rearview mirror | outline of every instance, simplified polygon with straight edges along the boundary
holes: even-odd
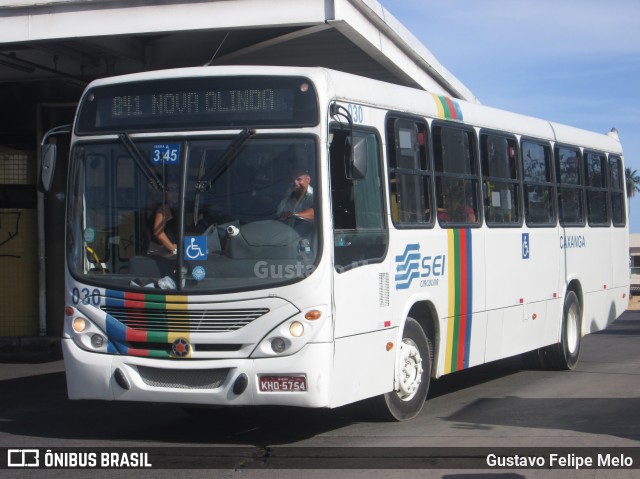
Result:
[[[351,150],[351,178],[354,180],[360,180],[365,179],[367,171],[368,157],[368,150],[367,143],[365,138],[355,138]]]
[[[41,151],[41,172],[40,170],[41,185],[44,192],[48,192],[51,188],[55,169],[56,155],[56,145],[51,143],[42,145]]]

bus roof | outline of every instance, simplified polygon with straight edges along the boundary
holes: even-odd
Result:
[[[398,112],[434,118],[442,118],[438,108],[439,95],[414,88],[406,87],[320,67],[238,66],[195,67],[138,73],[96,80],[87,87],[126,82],[138,82],[161,78],[179,78],[212,76],[273,75],[283,75],[285,71],[287,75],[307,77],[317,84],[319,94],[325,96],[328,100],[335,99],[374,106]],[[568,145],[578,145],[588,148],[622,155],[621,145],[616,136],[593,132],[479,104],[450,98],[449,100],[457,104],[463,117],[462,123],[492,130],[498,130],[529,137],[557,142]]]

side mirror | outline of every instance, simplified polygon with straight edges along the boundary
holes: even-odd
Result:
[[[50,129],[43,137],[41,143],[41,155],[40,178],[40,186],[42,191],[46,192],[50,191],[52,185],[55,168],[57,150],[56,145],[48,142],[48,141],[53,135],[67,134],[71,134],[71,125],[63,125]]]
[[[351,150],[351,163],[350,167],[351,173],[351,178],[354,180],[361,180],[365,179],[367,173],[368,157],[368,146],[365,138],[355,138]]]
[[[51,188],[55,169],[56,155],[56,151],[57,149],[55,144],[48,143],[41,146],[41,172],[40,170],[41,185],[44,192],[48,192]]]

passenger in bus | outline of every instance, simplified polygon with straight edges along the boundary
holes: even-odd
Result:
[[[164,256],[168,256],[177,254],[177,240],[178,236],[177,217],[178,195],[177,186],[168,186],[165,191],[164,196],[164,200],[161,204],[157,204],[153,214],[152,223],[152,235],[148,253]]]
[[[471,205],[472,203],[471,199],[465,195],[464,188],[461,184],[459,188],[453,187],[449,189],[448,194],[444,196],[443,200],[445,208],[438,210],[438,219],[443,222],[450,223],[476,223],[476,218],[475,211]]]
[[[313,188],[311,185],[311,178],[308,170],[301,168],[294,168],[291,173],[291,186],[286,195],[280,203],[277,212],[279,219],[284,220],[297,219],[310,222],[314,222],[314,207]]]

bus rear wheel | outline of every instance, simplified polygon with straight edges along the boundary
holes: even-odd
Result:
[[[574,369],[578,362],[581,344],[581,328],[582,322],[581,317],[581,307],[577,296],[574,291],[570,291],[566,294],[562,315],[561,338],[559,343],[548,346],[525,353],[521,356],[526,367],[534,369],[559,370],[570,370]]]
[[[560,370],[573,370],[578,363],[580,351],[582,332],[582,317],[580,304],[576,295],[573,291],[569,291],[566,296],[564,304],[561,337],[560,343],[550,346],[548,350],[547,360],[551,369]]]
[[[369,400],[370,411],[381,419],[389,421],[401,421],[410,419],[418,415],[422,408],[427,396],[430,381],[432,358],[432,347],[424,331],[418,322],[409,316],[405,323],[398,362],[396,369],[397,386],[393,391]]]

